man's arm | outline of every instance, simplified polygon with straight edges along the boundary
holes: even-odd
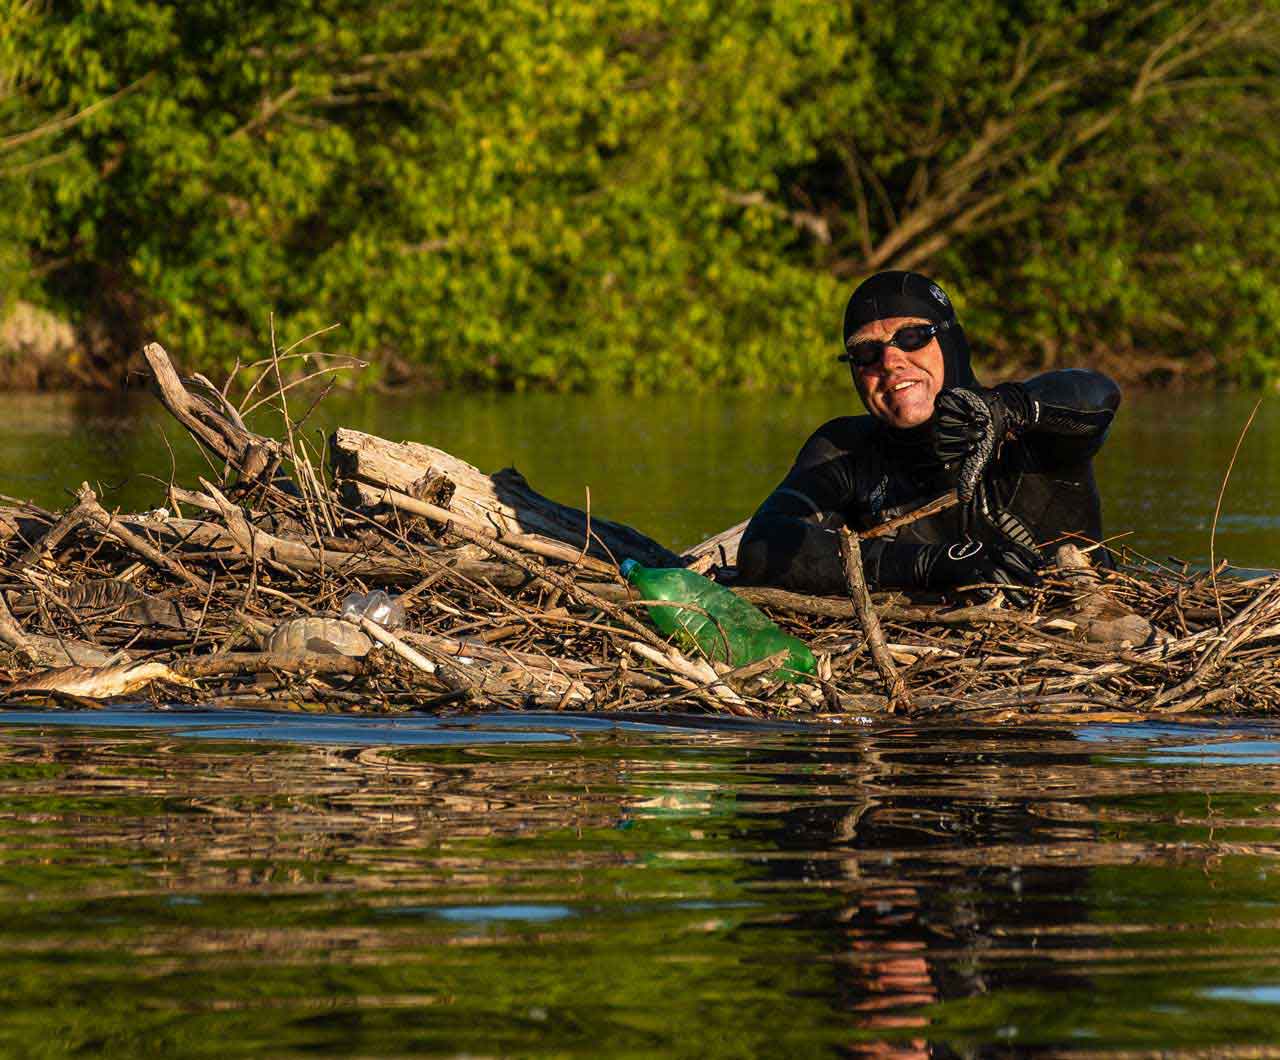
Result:
[[[1061,463],[1089,459],[1101,448],[1119,405],[1121,397],[1119,388],[1109,377],[1097,372],[1078,369],[1063,369],[1044,373],[1013,386],[1020,387],[1033,407],[1025,433],[1035,438],[1037,449],[1054,461]]]
[[[870,458],[858,445],[868,439],[849,429],[851,421],[833,421],[811,437],[783,482],[766,499],[749,522],[738,551],[738,572],[742,583],[766,585],[812,594],[843,594],[846,585],[836,532],[858,506],[856,462]],[[862,553],[867,582],[874,589],[898,588],[943,590],[970,583],[1034,581],[1034,571],[1026,559],[972,543],[927,544],[881,537],[863,544]]]
[[[836,532],[854,498],[857,425],[847,419],[833,421],[820,428],[803,446],[787,476],[759,507],[747,526],[738,550],[738,576],[744,583],[775,586],[795,591],[818,594],[842,592],[844,579]]]
[[[1004,382],[993,388],[959,388],[943,390],[937,398],[933,420],[934,453],[942,464],[957,471],[957,488],[962,505],[968,505],[982,476],[1005,442],[1020,440],[1045,468],[1077,466],[1088,461],[1102,446],[1120,400],[1119,388],[1107,377],[1097,372],[1069,369],[1044,373],[1024,382]]]
[[[821,525],[811,516],[782,510],[786,495],[775,491],[754,515],[745,532],[738,553],[739,578],[744,584],[767,585],[814,595],[838,595],[847,590],[836,530]],[[1037,584],[1039,559],[1013,546],[1001,547],[976,542],[922,543],[879,538],[864,543],[861,550],[866,580],[871,589],[918,589],[943,591],[964,585],[996,583],[1015,586]]]

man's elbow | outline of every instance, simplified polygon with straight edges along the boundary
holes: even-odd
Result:
[[[737,556],[737,578],[742,584],[759,585],[770,583],[770,544],[767,536],[760,534],[754,519],[744,533],[739,545]]]

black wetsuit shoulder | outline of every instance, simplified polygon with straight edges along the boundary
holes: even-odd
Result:
[[[872,416],[847,416],[824,423],[803,445],[790,471],[751,518],[738,551],[739,576],[745,582],[822,593],[842,592],[844,581],[835,530],[842,525],[863,530],[920,506],[954,486],[954,477],[933,458],[928,425],[905,431],[890,430]],[[1099,372],[1061,370],[1042,374],[1021,384],[1036,410],[1036,423],[1020,438],[1004,445],[988,472],[992,498],[1012,516],[1029,541],[1038,547],[1068,536],[1101,538],[1101,507],[1091,461],[1101,447],[1119,402],[1119,389]],[[926,587],[929,582],[930,547],[962,541],[958,511],[952,509],[918,521],[889,538],[877,539],[863,547],[868,579],[875,587]]]

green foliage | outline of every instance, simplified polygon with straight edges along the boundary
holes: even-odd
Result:
[[[213,369],[264,346],[271,313],[289,337],[342,322],[330,344],[437,383],[556,388],[717,384],[798,388],[838,378],[830,355],[849,284],[881,266],[931,268],[956,292],[978,346],[1023,364],[1142,354],[1147,369],[1211,362],[1236,379],[1275,373],[1280,300],[1263,273],[1277,234],[1276,0],[1168,3],[1139,10],[1095,0],[830,5],[813,0],[570,0],[550,6],[526,0],[380,3],[93,0],[67,6],[3,0],[12,32],[0,35],[0,268],[7,291],[48,303],[94,330],[117,357],[151,334],[164,338],[189,366]]]

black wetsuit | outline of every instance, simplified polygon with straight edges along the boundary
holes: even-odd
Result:
[[[869,415],[836,418],[820,427],[802,448],[791,471],[755,513],[744,534],[738,553],[739,578],[745,583],[769,585],[811,593],[842,593],[845,583],[835,530],[842,524],[861,531],[912,510],[956,486],[956,469],[946,470],[934,456],[930,423],[906,430],[892,429]],[[1107,376],[1079,369],[1043,373],[1019,385],[1026,397],[1037,404],[1036,422],[1018,438],[1004,442],[983,476],[992,510],[1005,520],[1000,527],[989,521],[976,535],[997,548],[1003,534],[1040,547],[1067,538],[1101,539],[1100,498],[1091,467],[1119,404],[1119,390]],[[863,542],[862,553],[868,582],[875,588],[944,589],[963,582],[964,542],[959,508],[952,508],[908,525],[892,535]],[[964,349],[960,382],[972,386]],[[977,565],[969,581],[984,580]]]

